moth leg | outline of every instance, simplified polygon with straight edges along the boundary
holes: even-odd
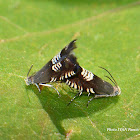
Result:
[[[88,108],[88,105],[93,99],[106,97],[112,97],[116,95],[114,95],[102,94],[103,95],[99,94],[95,94],[94,97],[93,97],[88,101],[87,106]]]
[[[89,91],[88,94],[88,99],[87,108],[88,106],[88,105],[90,101],[89,97],[91,93]]]
[[[69,106],[70,104],[77,96],[81,96],[82,95],[82,91],[81,91],[77,93],[71,100],[68,104]]]
[[[89,97],[91,93],[89,91],[88,96]]]
[[[36,83],[34,83],[39,91],[41,94],[41,90],[38,84]]]
[[[54,85],[46,84],[42,84],[40,83],[39,85],[50,87],[56,90],[57,94],[60,96],[61,96],[57,89],[54,87],[52,86]]]
[[[42,91],[43,87],[42,85],[39,85],[40,90]]]
[[[111,95],[107,94],[95,94],[95,97],[93,98],[99,98],[108,97],[112,97],[116,95],[113,95],[109,94]]]
[[[89,104],[95,97],[95,96],[93,97],[92,98],[88,100],[87,106],[87,108]]]

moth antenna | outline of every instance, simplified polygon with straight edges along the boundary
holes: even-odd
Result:
[[[104,76],[106,77],[116,86],[117,86],[115,82],[108,76]]]
[[[27,78],[33,66],[33,64],[32,64],[27,74]]]
[[[111,77],[115,84],[115,86],[119,85],[117,83],[111,74],[108,70],[104,68],[99,66],[99,68],[101,68],[105,70]]]

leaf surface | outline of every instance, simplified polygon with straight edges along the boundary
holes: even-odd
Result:
[[[74,140],[81,139],[137,139],[139,136],[139,114],[140,72],[140,2],[132,0],[115,1],[107,0],[104,2],[100,1],[80,0],[68,2],[61,0],[52,0],[54,1],[45,0],[37,1],[33,0],[29,1],[25,0],[0,0],[0,61],[0,86],[0,135],[1,139],[28,139],[32,140],[39,139],[62,139],[69,138]],[[106,72],[98,68],[99,65],[109,70],[116,80],[121,89],[121,95],[117,97],[97,99],[92,101],[87,109],[86,105],[88,100],[86,92],[82,96],[76,99],[68,107],[67,105],[70,100],[77,92],[72,90],[64,84],[54,84],[62,96],[59,99],[56,92],[52,89],[44,87],[40,95],[35,85],[26,87],[24,80],[31,65],[34,64],[34,66],[31,73],[38,71],[44,65],[74,38],[78,38],[77,43],[78,48],[74,51],[81,66],[91,71],[100,77],[106,80],[104,76]]]

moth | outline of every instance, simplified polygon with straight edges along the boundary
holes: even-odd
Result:
[[[115,96],[120,95],[121,91],[117,83],[109,71],[102,67],[99,67],[105,70],[110,76],[104,76],[107,77],[114,85],[114,86],[108,82],[102,79],[96,75],[80,66],[78,62],[77,61],[77,57],[76,59],[75,55],[70,55],[66,58],[65,65],[63,65],[61,70],[62,74],[59,81],[64,82],[72,88],[73,88],[79,91],[74,98],[73,97],[69,103],[70,104],[76,97],[81,96],[83,92],[89,93],[88,94],[88,96],[92,95],[95,96],[91,98],[88,102],[87,106],[93,99],[98,98],[107,97],[111,97]],[[68,71],[68,69],[64,66],[71,64],[72,69],[73,69],[75,74],[73,75],[71,75],[71,72],[73,71]],[[73,62],[73,66],[72,64]]]
[[[54,88],[57,92],[59,96],[60,95],[58,91],[50,84],[48,84],[48,83],[60,81],[65,83],[71,87],[79,91],[71,100],[69,103],[70,104],[76,97],[81,96],[83,92],[89,93],[88,94],[88,96],[93,95],[93,96],[88,102],[87,106],[92,100],[96,98],[107,97],[111,97],[115,96],[120,95],[121,91],[117,83],[113,77],[110,73],[110,72],[106,70],[107,69],[100,67],[105,70],[109,73],[110,77],[108,76],[105,77],[109,78],[114,84],[114,86],[108,82],[101,79],[101,78],[89,71],[80,66],[78,62],[77,63],[77,59],[73,53],[73,51],[76,47],[76,43],[75,45],[76,40],[74,40],[68,44],[66,47],[62,49],[62,51],[55,56],[40,70],[35,74],[28,77],[30,71],[32,67],[32,65],[27,74],[27,79],[25,80],[27,85],[33,84],[37,86],[38,90],[41,91],[40,86],[45,86]]]
[[[106,77],[110,79],[113,82],[114,86],[108,82],[104,80],[103,80],[99,77],[91,72],[87,70],[82,67],[78,66],[79,70],[78,69],[76,75],[75,75],[71,77],[66,78],[68,79],[64,79],[64,82],[72,88],[73,88],[79,91],[74,98],[72,98],[68,105],[77,97],[82,95],[83,91],[84,92],[88,93],[88,96],[93,95],[93,96],[88,102],[87,106],[93,99],[98,98],[107,97],[111,97],[115,96],[120,95],[121,91],[120,88],[117,83],[113,77],[110,73],[109,71],[102,67],[99,68],[101,68],[108,72],[111,77],[107,76]]]
[[[26,85],[28,85],[35,84],[38,89],[40,93],[41,91],[41,87],[44,86],[50,87],[56,90],[58,94],[59,95],[60,95],[57,89],[53,87],[53,85],[47,83],[49,83],[59,81],[72,76],[75,75],[77,68],[78,65],[74,64],[76,63],[71,60],[70,62],[68,58],[71,57],[74,59],[73,52],[73,51],[76,47],[76,43],[75,45],[76,40],[73,40],[55,56],[44,66],[36,73],[33,75],[29,76],[29,74],[33,66],[33,64],[30,68],[27,74],[27,78],[25,79]]]

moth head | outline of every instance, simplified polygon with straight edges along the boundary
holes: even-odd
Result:
[[[33,76],[29,76],[31,77],[27,77],[25,80],[27,86],[33,84]]]
[[[30,85],[33,84],[33,76],[28,77],[29,73],[30,73],[31,69],[33,66],[32,64],[27,74],[27,78],[25,80],[26,85]]]
[[[121,94],[121,90],[119,86],[115,86],[113,87],[114,89],[114,94],[113,92],[114,96],[117,96]]]
[[[114,84],[113,88],[113,92],[109,95],[116,96],[117,96],[121,94],[121,90],[117,83],[109,71],[102,67],[99,68],[101,68],[108,72],[108,73],[110,76],[111,77],[107,76],[104,77],[108,77],[106,78],[110,79],[110,81]]]

